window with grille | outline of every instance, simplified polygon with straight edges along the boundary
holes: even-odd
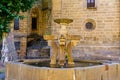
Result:
[[[95,0],[87,0],[87,8],[91,8],[95,7]]]
[[[14,21],[14,30],[19,30],[19,18],[15,18]]]

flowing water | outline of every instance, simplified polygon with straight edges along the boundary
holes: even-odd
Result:
[[[11,32],[7,35],[9,36],[4,37],[3,40],[1,54],[2,54],[2,58],[1,59],[3,63],[9,61],[13,61],[18,59],[17,53],[15,47],[14,42],[14,38],[12,33]]]

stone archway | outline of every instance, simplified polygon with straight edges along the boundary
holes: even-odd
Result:
[[[47,43],[43,38],[44,33],[48,30],[45,29],[48,29],[48,15],[47,17],[48,13],[48,9],[43,9],[38,6],[36,6],[32,8],[30,12],[29,21],[30,28],[28,32],[29,32],[29,34],[27,38],[27,45],[28,43],[27,48],[27,57],[32,58],[38,58],[42,56],[43,57],[49,57],[49,47],[47,47]]]
[[[42,18],[40,14],[40,10],[39,7],[33,7],[30,12],[30,31],[31,33],[29,34],[36,33],[38,34],[39,32],[39,27],[42,25],[38,22],[41,22],[39,21],[43,19]]]

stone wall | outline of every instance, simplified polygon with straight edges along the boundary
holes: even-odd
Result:
[[[18,50],[19,59],[20,58],[24,58],[26,56],[26,52],[27,42],[26,44],[27,40],[27,36],[28,32],[27,29],[28,25],[28,21],[27,16],[28,18],[28,13],[27,12],[23,13],[21,12],[20,14],[24,15],[26,17],[24,19],[19,21],[19,30],[15,30],[13,31],[14,33],[15,40],[14,38],[15,42],[20,42],[20,50]]]
[[[81,35],[83,38],[85,42],[87,42],[91,39],[95,39],[92,41],[97,41],[98,43],[98,40],[103,41],[108,40],[107,42],[111,42],[109,40],[116,41],[118,41],[120,38],[120,20],[120,9],[119,5],[120,1],[118,0],[111,0],[113,1],[108,0],[104,1],[105,0],[99,0],[96,5],[96,9],[87,9],[85,0],[62,0],[62,6],[61,4],[60,6],[61,0],[53,0],[53,8],[52,12],[53,20],[57,18],[70,18],[74,20],[74,22],[70,24],[68,29],[72,32],[69,33],[74,34]],[[85,22],[89,20],[90,19],[91,19],[95,21],[96,23],[95,29],[93,30],[89,30],[85,29]],[[55,33],[56,29],[60,28],[59,27],[59,25],[53,22],[52,25],[57,27],[53,27],[53,33]],[[55,4],[55,8],[54,6]],[[61,9],[62,7],[62,11]]]
[[[80,46],[78,47],[74,47],[72,51],[73,52],[72,56],[76,59],[80,59],[83,60],[81,59],[92,60],[108,60],[112,61],[110,60],[120,62],[120,47],[114,46]]]
[[[75,56],[79,56],[82,54],[92,54],[99,53],[104,55],[103,53],[107,54],[110,53],[110,55],[116,54],[116,56],[119,56],[120,54],[120,18],[120,0],[96,0],[96,3],[95,8],[87,9],[87,5],[86,1],[88,0],[52,0],[53,7],[52,8],[52,26],[55,26],[53,27],[52,28],[53,34],[57,34],[58,29],[59,31],[60,26],[61,25],[59,25],[53,21],[54,19],[61,18],[69,18],[73,19],[73,23],[70,23],[68,26],[69,34],[81,35],[81,39],[79,44],[78,45],[78,46],[73,48],[73,55]],[[87,29],[85,26],[85,24],[88,22],[92,22],[94,26],[94,29]],[[74,51],[78,50],[77,51],[77,52]],[[62,6],[61,4],[62,2]]]
[[[25,17],[23,20],[20,20],[20,29],[14,31],[15,35],[15,41],[19,41],[25,45],[22,45],[21,43],[20,53],[22,52],[26,53],[26,47],[27,39],[27,35],[28,35],[35,32],[40,35],[46,34],[50,34],[51,30],[52,32],[52,34],[56,34],[60,27],[61,26],[54,22],[54,19],[61,18],[69,18],[73,19],[73,23],[70,23],[68,26],[69,34],[71,34],[80,35],[81,37],[80,43],[78,43],[77,47],[74,47],[73,49],[73,53],[74,57],[76,55],[88,54],[101,53],[101,54],[105,51],[106,53],[117,54],[115,55],[120,54],[119,48],[120,48],[119,43],[120,45],[120,0],[96,0],[95,4],[96,2],[95,8],[87,9],[87,5],[86,1],[88,0],[52,0],[52,9],[51,8],[51,0],[44,0],[42,3],[42,0],[37,1],[35,4],[31,10],[25,13],[20,13],[26,16]],[[36,12],[38,20],[37,25],[37,30],[33,31],[31,29],[31,21],[32,9],[34,10],[34,9],[38,10]],[[87,29],[85,26],[87,22],[92,22],[94,26],[94,29]],[[52,10],[52,15],[50,11]],[[49,33],[49,29],[50,27],[50,31]],[[78,51],[76,54],[76,50]],[[48,5],[48,7],[45,6]],[[26,38],[26,39],[22,39],[25,38]],[[43,3],[44,1],[44,5]],[[62,2],[62,6],[61,4]]]
[[[41,1],[43,0],[39,0],[36,2],[35,3],[31,9],[24,13],[20,12],[22,13],[19,14],[24,15],[25,18],[23,20],[19,20],[19,30],[14,30],[15,42],[20,42],[20,50],[18,50],[19,57],[22,58],[26,56],[27,54],[26,50],[27,48],[27,41],[28,43],[27,39],[28,40],[27,36],[29,36],[31,34],[37,34],[42,36],[46,31],[46,30],[48,27],[48,20],[49,16],[48,16],[50,13],[50,9],[47,8],[50,8],[50,3],[47,3],[51,0],[47,0]],[[32,17],[36,17],[37,19],[37,28],[36,30],[32,30],[32,24],[31,26],[32,22]]]
[[[50,58],[50,48],[44,48],[40,49],[29,49],[27,52],[27,58],[30,59],[43,58]]]

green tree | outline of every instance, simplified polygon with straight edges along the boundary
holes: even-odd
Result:
[[[10,32],[9,26],[12,20],[17,17],[21,19],[24,17],[18,13],[21,12],[19,11],[25,12],[32,7],[34,3],[36,0],[0,0],[0,41],[2,39],[3,33],[7,33]]]

